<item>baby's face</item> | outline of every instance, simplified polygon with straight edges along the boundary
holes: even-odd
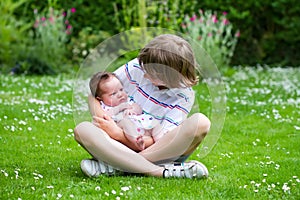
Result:
[[[115,77],[111,77],[105,81],[102,82],[100,88],[101,86],[102,91],[101,100],[107,105],[113,107],[118,105],[122,103],[127,101],[128,96],[124,90],[123,91],[123,86],[119,80]]]

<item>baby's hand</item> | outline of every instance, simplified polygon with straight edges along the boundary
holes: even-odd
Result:
[[[132,111],[133,109],[136,114],[137,115],[138,115],[142,114],[143,110],[142,109],[138,104],[134,103],[132,105]]]
[[[131,109],[126,109],[124,112],[124,117],[131,115],[137,115],[135,111]]]
[[[133,107],[131,105],[126,102],[123,103],[119,105],[120,107],[120,111],[127,110],[127,109],[131,109]]]

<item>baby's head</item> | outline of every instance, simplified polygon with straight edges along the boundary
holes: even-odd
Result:
[[[165,85],[165,86],[173,88],[180,87],[189,87],[197,84],[198,80],[196,74],[196,69],[197,65],[191,45],[187,41],[180,37],[175,35],[169,34],[164,34],[156,37],[147,44],[140,52],[138,58],[141,66],[150,77],[161,80]]]
[[[127,101],[128,96],[123,89],[123,86],[121,82],[115,74],[111,72],[98,72],[93,75],[89,83],[90,89],[93,96],[97,99],[104,102],[106,105],[111,106],[115,106],[119,105],[119,104]]]

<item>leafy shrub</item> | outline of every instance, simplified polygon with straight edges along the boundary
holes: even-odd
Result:
[[[66,44],[68,40],[72,30],[72,26],[68,20],[70,13],[75,13],[75,7],[66,12],[59,11],[54,9],[51,7],[44,12],[38,13],[38,10],[34,10],[35,15],[35,19],[33,25],[35,31],[31,33],[32,39],[31,43],[29,44],[28,55],[28,59],[33,60],[39,60],[40,63],[45,63],[39,67],[46,66],[44,71],[42,68],[40,71],[46,73],[50,71],[56,73],[64,71],[66,60],[66,52],[67,54]],[[31,74],[32,65],[30,61],[27,65],[27,69],[24,70]]]
[[[300,5],[297,0],[273,0],[259,1],[255,0],[243,1],[235,1],[231,0],[227,1],[219,1],[204,0],[198,2],[195,6],[195,10],[202,8],[219,11],[226,10],[228,11],[228,17],[236,29],[237,26],[241,31],[243,33],[239,39],[231,64],[238,65],[254,65],[258,63],[261,63],[277,65],[285,65],[300,66],[300,54],[297,52],[300,47],[300,39],[299,35],[300,25],[299,21]]]
[[[32,26],[21,19],[19,21],[14,15],[15,10],[22,6],[27,0],[14,1],[10,0],[4,0],[0,2],[0,42],[0,61],[1,71],[9,71],[15,64],[20,57],[24,54],[26,45],[25,44],[27,39],[25,34],[27,30]]]
[[[84,27],[79,33],[77,37],[73,37],[71,38],[71,42],[67,45],[70,52],[72,52],[72,58],[73,62],[80,64],[92,50],[93,49],[101,42],[105,39],[109,37],[111,35],[107,32],[103,31],[97,31],[92,29],[92,27]]]
[[[226,17],[227,13],[225,12],[220,16],[215,12],[209,10],[205,11],[199,10],[199,15],[194,14],[192,17],[186,16],[182,25],[183,31],[200,44],[211,57],[218,66],[228,65],[233,55],[236,44],[240,33],[238,31],[234,33],[232,25]]]

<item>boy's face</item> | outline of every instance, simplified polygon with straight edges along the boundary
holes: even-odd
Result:
[[[151,81],[151,82],[154,86],[161,87],[161,86],[165,87],[166,85],[163,81],[153,76],[151,76],[147,73],[144,74],[144,78],[145,78]]]
[[[102,90],[102,94],[100,98],[106,105],[113,107],[118,105],[122,103],[127,101],[128,96],[124,90],[123,91],[123,86],[119,80],[115,77],[111,77],[104,81],[102,81],[100,86]]]

